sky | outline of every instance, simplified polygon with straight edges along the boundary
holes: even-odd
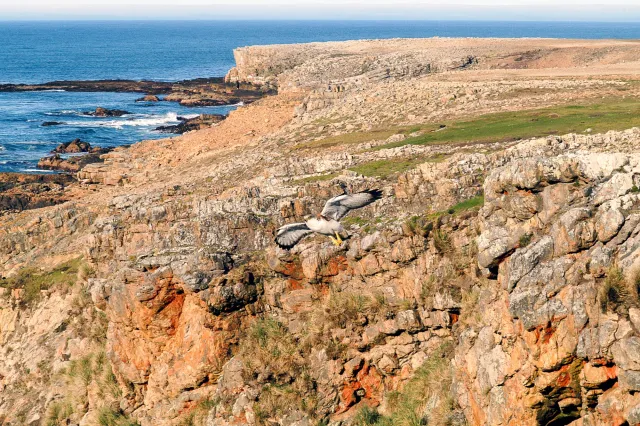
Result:
[[[97,19],[352,19],[483,20],[566,21],[603,21],[640,22],[640,0],[614,0],[608,2],[598,0],[382,0],[172,0],[0,0],[0,20]]]

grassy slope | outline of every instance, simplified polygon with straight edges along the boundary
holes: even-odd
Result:
[[[301,149],[323,148],[340,145],[351,145],[376,140],[381,140],[398,133],[407,135],[417,131],[423,132],[421,136],[410,137],[402,141],[382,145],[373,149],[378,150],[411,144],[416,145],[506,141],[557,134],[576,133],[584,133],[589,127],[594,134],[611,130],[621,130],[640,125],[640,98],[611,98],[596,102],[511,112],[487,114],[471,119],[460,121],[447,121],[440,123],[431,123],[410,127],[394,127],[366,132],[351,133],[327,138],[298,145],[296,148]],[[441,125],[447,126],[441,129]]]
[[[592,129],[592,133],[599,133],[611,130],[621,130],[640,125],[640,99],[616,99],[590,104],[561,106],[542,109],[490,114],[481,116],[472,120],[444,123],[448,127],[436,132],[430,132],[398,142],[377,146],[376,150],[410,144],[417,145],[474,142],[489,142],[506,141],[557,134],[576,133],[584,133],[588,128]]]

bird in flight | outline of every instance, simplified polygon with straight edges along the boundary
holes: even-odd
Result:
[[[315,217],[307,219],[304,223],[294,223],[283,226],[277,230],[275,240],[276,244],[283,249],[290,249],[306,236],[313,233],[317,233],[328,236],[337,247],[343,242],[342,235],[346,232],[339,221],[350,211],[364,207],[374,202],[382,197],[382,192],[377,189],[368,190],[356,193],[348,193],[345,186],[340,185],[343,187],[344,193],[338,196],[332,198],[327,201],[321,213]]]

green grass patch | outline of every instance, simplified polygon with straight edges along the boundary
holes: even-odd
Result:
[[[295,149],[304,149],[325,148],[334,146],[338,146],[356,144],[368,142],[375,140],[381,140],[386,139],[394,134],[398,133],[398,131],[391,129],[382,129],[378,130],[374,130],[366,132],[359,132],[347,133],[318,140],[302,143],[296,146]]]
[[[320,175],[316,176],[312,176],[304,178],[291,181],[292,186],[293,185],[303,185],[309,183],[319,182],[326,181],[333,179],[338,176],[339,176],[339,173],[330,173],[328,174]]]
[[[446,122],[446,128],[436,132],[428,132],[422,135],[376,147],[374,150],[397,147],[409,144],[414,145],[469,143],[483,143],[507,141],[558,134],[575,133],[584,133],[587,128],[591,128],[593,133],[600,133],[612,130],[623,130],[640,125],[640,100],[635,98],[621,99],[607,99],[599,103],[551,107],[549,108],[511,112],[487,114],[470,120]]]
[[[0,287],[11,289],[24,289],[24,293],[22,299],[23,304],[28,305],[40,299],[41,291],[55,287],[69,287],[74,285],[77,280],[78,272],[83,264],[81,257],[62,264],[49,271],[44,272],[34,268],[25,268],[19,271],[19,273],[13,277],[0,279]]]
[[[373,161],[361,164],[348,169],[364,176],[379,177],[385,179],[394,174],[404,172],[413,168],[420,164],[427,162],[429,160],[425,158],[406,158],[394,159],[396,158]]]
[[[414,377],[409,380],[401,391],[390,393],[388,406],[391,413],[384,417],[371,408],[365,407],[354,417],[354,425],[361,426],[417,426],[426,424],[440,426],[450,424],[450,417],[454,407],[454,400],[452,396],[450,360],[452,356],[453,344],[445,343],[431,354],[422,366],[416,370]]]
[[[427,215],[427,219],[435,219],[442,215],[449,214],[457,214],[469,210],[482,207],[484,204],[484,195],[479,195],[463,201],[445,210],[437,212]]]
[[[349,145],[357,144],[379,140],[384,140],[395,134],[402,134],[406,136],[419,131],[434,131],[441,126],[438,124],[425,124],[407,127],[405,126],[394,126],[386,128],[375,129],[370,131],[346,133],[341,135],[333,136],[313,141],[301,143],[294,148],[296,149],[310,149]]]
[[[46,426],[57,426],[61,424],[66,424],[62,422],[72,416],[74,412],[72,405],[68,402],[55,402],[50,404],[48,411],[46,422]]]
[[[361,227],[365,226],[369,224],[369,222],[367,219],[357,216],[347,216],[349,217],[345,217],[342,221],[342,224],[347,227],[353,226],[354,225]]]
[[[484,195],[480,195],[475,197],[465,200],[455,205],[448,210],[448,213],[454,214],[475,208],[483,206],[484,202]]]

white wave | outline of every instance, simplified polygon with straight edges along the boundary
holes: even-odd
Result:
[[[45,89],[47,90],[42,90],[42,92],[66,92],[66,90],[62,89]]]
[[[48,173],[57,173],[54,171],[50,170],[32,169],[21,169],[22,172],[31,172]]]
[[[0,146],[0,151],[6,150],[5,149],[5,147],[1,145]]]
[[[130,118],[111,120],[72,122],[67,122],[67,125],[78,127],[107,127],[121,129],[125,127],[150,127],[154,126],[156,127],[164,124],[179,123],[176,113],[171,112],[161,116],[149,116],[138,118]]]
[[[60,110],[62,111],[46,112],[45,115],[50,116],[54,116],[73,115],[82,116],[83,112],[75,110]]]
[[[0,160],[0,165],[6,165],[8,162],[8,160]]]

